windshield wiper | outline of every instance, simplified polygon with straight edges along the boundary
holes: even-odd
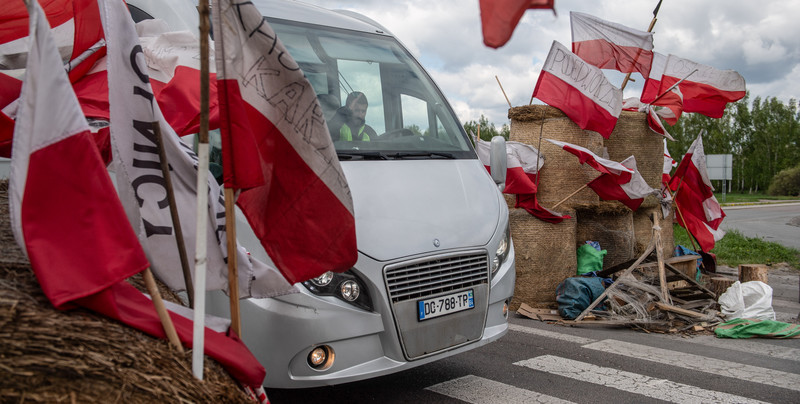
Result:
[[[374,151],[337,151],[340,160],[347,160],[359,158],[366,160],[388,160],[389,158],[385,153]]]
[[[437,157],[448,159],[455,159],[454,154],[445,152],[398,152],[393,154],[389,154],[389,157],[400,159],[411,157],[417,158],[422,157],[428,157],[432,158]]]

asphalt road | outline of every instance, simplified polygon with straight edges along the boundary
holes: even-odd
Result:
[[[767,241],[776,242],[788,247],[800,249],[800,203],[777,203],[761,205],[729,206],[723,208],[726,216],[720,227],[727,231],[735,229],[747,237],[758,237]]]

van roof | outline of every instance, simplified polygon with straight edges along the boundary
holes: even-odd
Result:
[[[331,10],[298,1],[276,0],[252,0],[253,4],[261,11],[264,16],[271,18],[302,22],[357,31],[391,35],[388,30],[370,18],[355,12],[347,10]]]

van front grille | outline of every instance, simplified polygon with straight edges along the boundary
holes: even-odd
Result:
[[[449,291],[458,290],[481,284],[488,283],[488,254],[484,251],[454,254],[426,258],[387,266],[385,273],[385,278],[390,299],[394,303],[429,296],[441,294]]]

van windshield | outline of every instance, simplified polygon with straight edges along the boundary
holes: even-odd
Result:
[[[280,39],[300,66],[314,88],[320,102],[336,149],[341,159],[475,158],[469,143],[454,114],[432,81],[417,63],[393,37],[283,21],[269,21]]]

